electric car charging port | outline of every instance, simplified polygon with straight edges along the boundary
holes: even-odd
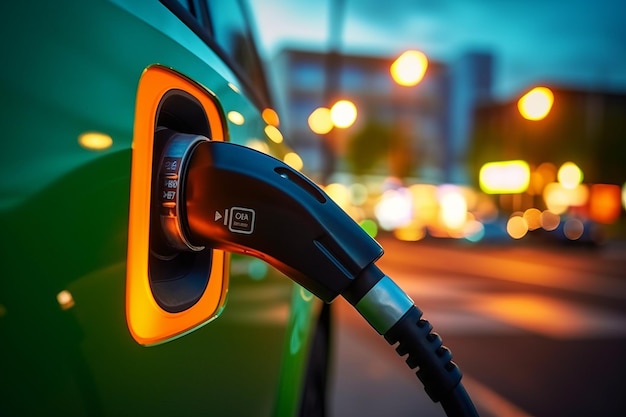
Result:
[[[154,298],[161,308],[168,312],[175,313],[183,311],[195,304],[201,297],[208,283],[212,261],[212,251],[192,244],[186,238],[186,232],[180,220],[184,213],[182,186],[185,174],[185,162],[197,144],[206,140],[210,133],[209,123],[201,105],[194,97],[181,90],[171,90],[163,96],[156,114],[153,152],[150,212],[149,253],[149,277],[150,287]]]
[[[204,87],[172,69],[157,64],[144,69],[138,84],[133,142],[129,220],[126,298],[127,323],[132,336],[140,344],[149,346],[167,342],[199,327],[218,317],[225,305],[228,288],[228,256],[224,251],[192,245],[185,237],[187,233],[179,219],[185,218],[185,197],[182,182],[186,174],[184,159],[192,153],[187,147],[207,141],[224,141],[227,135],[224,113],[216,96]]]

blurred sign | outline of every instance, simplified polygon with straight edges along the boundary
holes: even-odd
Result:
[[[481,169],[479,175],[479,181],[481,189],[486,193],[491,194],[508,194],[521,193],[526,191],[529,185],[530,179],[530,172],[529,165],[524,161],[516,160],[505,161],[486,163]]]

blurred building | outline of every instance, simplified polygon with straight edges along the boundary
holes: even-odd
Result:
[[[473,126],[472,121],[475,106],[491,97],[492,60],[489,54],[474,53],[466,55],[451,65],[431,60],[424,78],[416,87],[406,87],[396,84],[390,75],[389,68],[395,57],[336,54],[294,49],[283,49],[271,64],[274,87],[284,135],[288,143],[301,155],[307,174],[324,178],[336,171],[415,178],[422,182],[439,183],[448,182],[467,183],[466,154]],[[358,113],[356,123],[348,129],[334,129],[326,135],[314,134],[308,124],[309,115],[320,106],[329,107],[338,99],[348,99],[355,103]]]

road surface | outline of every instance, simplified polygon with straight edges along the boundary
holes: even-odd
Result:
[[[626,415],[626,399],[623,380],[626,370],[626,245],[616,243],[599,248],[518,243],[479,246],[443,241],[405,243],[382,237],[385,255],[377,264],[408,293],[442,337],[464,374],[464,384],[474,400],[481,416],[542,417],[555,416]],[[430,402],[417,378],[384,340],[372,330],[344,300],[338,299],[332,304],[335,315],[333,377],[330,394],[330,417],[351,416],[445,416],[440,406]]]

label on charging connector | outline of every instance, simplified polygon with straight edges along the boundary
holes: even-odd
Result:
[[[231,232],[245,234],[252,234],[254,230],[255,216],[255,211],[252,209],[240,207],[232,207],[230,210],[228,222],[228,227]]]

